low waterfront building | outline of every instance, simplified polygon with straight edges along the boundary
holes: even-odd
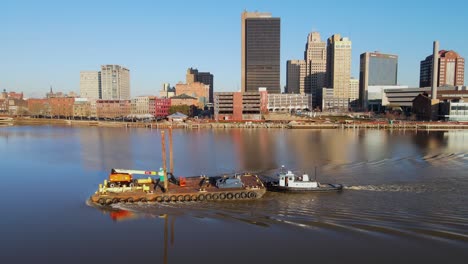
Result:
[[[365,92],[367,100],[365,103],[364,101],[365,107],[363,110],[369,110],[375,112],[382,112],[385,108],[382,102],[385,93],[384,90],[388,90],[389,91],[393,89],[395,90],[400,89],[407,89],[410,87],[406,86],[398,85],[394,86],[380,85],[376,85],[372,86],[367,86],[366,88],[366,92]]]
[[[2,112],[6,113],[10,115],[23,115],[27,114],[28,110],[28,105],[26,100],[13,98],[10,98],[3,100],[3,102],[0,102],[3,106],[1,107],[0,112]]]
[[[236,121],[249,120],[262,120],[262,114],[268,113],[268,94],[265,88],[260,88],[258,92],[220,92],[214,93],[214,97],[215,101],[214,106],[214,112],[215,120],[232,120]]]
[[[27,102],[23,97],[23,93],[10,92],[6,92],[5,88],[1,94],[0,92],[0,113],[12,115],[20,115],[27,114],[28,107],[28,103]]]
[[[203,109],[206,104],[210,102],[209,101],[210,86],[202,83],[200,82],[195,82],[193,83],[186,84],[180,83],[176,84],[175,91],[177,96],[183,95],[183,94],[196,98],[198,102],[197,105],[199,108]]]
[[[73,115],[74,117],[87,118],[91,117],[91,105],[90,101],[86,98],[75,98],[75,101],[73,107]]]
[[[180,95],[175,96],[171,98],[170,97],[171,102],[171,106],[187,105],[188,106],[198,106],[199,104],[198,98],[190,96],[186,94],[182,94]]]
[[[146,115],[144,114],[155,116],[156,109],[155,104],[156,97],[154,96],[140,96],[131,100],[131,113],[135,115]]]
[[[125,117],[131,114],[131,101],[129,100],[97,100],[96,103],[96,114],[98,118],[105,118],[109,119]]]
[[[300,111],[312,111],[312,95],[290,94],[268,94],[268,111],[271,112],[288,112],[288,113]]]
[[[90,104],[90,116],[93,118],[97,118],[97,99],[88,99]]]
[[[169,110],[171,106],[171,99],[165,98],[156,98],[155,101],[155,117],[165,117],[169,115]]]
[[[23,92],[19,93],[15,92],[9,92],[7,96],[7,98],[12,99],[22,100],[24,99],[23,96]]]
[[[30,115],[35,116],[49,116],[50,114],[50,109],[49,100],[47,99],[39,99],[31,98],[27,100],[28,104],[28,110]]]
[[[413,114],[415,114],[418,120],[431,121],[439,120],[452,121],[468,121],[468,103],[463,100],[468,96],[468,91],[437,91],[437,99],[431,99],[428,93],[419,94],[413,101],[412,110]]]
[[[188,116],[182,113],[178,112],[175,113],[171,115],[167,116],[168,120],[172,122],[181,122],[185,121],[188,117]]]
[[[323,88],[322,91],[322,111],[325,112],[348,112],[350,107],[350,99],[348,98],[342,97],[338,97],[334,95],[334,89],[332,88]]]
[[[75,100],[75,98],[67,97],[51,97],[53,98],[49,98],[49,103],[51,111],[51,115],[55,117],[65,117],[63,118],[73,117],[73,107]]]
[[[468,102],[460,101],[456,102],[445,102],[440,104],[440,119],[447,121],[461,121],[468,122]]]
[[[420,94],[426,93],[430,98],[431,90],[430,86],[423,88],[415,88],[393,89],[384,89],[382,96],[382,106],[387,107],[401,107],[405,111],[410,111],[413,105],[413,100]],[[468,91],[466,86],[447,86],[443,87],[437,87],[437,99],[441,100],[441,101],[454,99],[463,97],[466,98],[468,97]]]
[[[431,121],[438,120],[439,116],[439,100],[435,99],[436,100],[433,100],[429,97],[427,93],[423,93],[425,94],[419,94],[413,101],[412,110],[418,120]]]
[[[359,80],[354,78],[350,78],[347,83],[348,83],[347,92],[347,96],[343,96],[342,92],[337,92],[335,88],[322,88],[322,111],[339,112],[348,112],[351,108],[358,109],[360,104],[359,101]]]

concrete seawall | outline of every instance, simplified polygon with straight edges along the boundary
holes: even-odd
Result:
[[[396,130],[451,130],[468,129],[468,124],[461,124],[438,122],[429,123],[425,122],[412,122],[395,124],[369,123],[342,124],[336,123],[300,123],[296,124],[276,123],[237,123],[233,122],[227,123],[217,123],[213,122],[201,123],[192,122],[182,123],[176,122],[172,123],[168,122],[156,122],[152,123],[144,122],[123,122],[101,121],[87,121],[75,120],[53,119],[16,118],[13,122],[14,125],[51,125],[74,126],[114,127],[119,128],[139,128],[162,129],[172,127],[178,129],[233,129],[237,128],[258,129],[262,128],[273,129],[332,129],[373,129]]]

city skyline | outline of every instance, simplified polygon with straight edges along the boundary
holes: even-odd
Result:
[[[442,49],[455,51],[463,57],[468,55],[467,36],[458,34],[455,26],[468,23],[467,18],[455,15],[449,20],[439,20],[431,28],[423,21],[432,14],[438,14],[443,8],[435,2],[425,3],[424,7],[414,5],[401,9],[403,2],[373,4],[369,2],[357,4],[342,2],[338,6],[328,3],[304,3],[299,6],[277,2],[268,3],[247,1],[212,6],[212,1],[200,1],[196,3],[185,3],[182,10],[177,2],[164,4],[144,2],[138,4],[118,3],[110,9],[114,11],[101,16],[105,3],[96,4],[94,9],[84,8],[90,5],[85,1],[81,3],[69,3],[31,2],[25,5],[16,1],[3,4],[0,22],[7,26],[3,36],[6,41],[0,42],[0,57],[4,63],[0,64],[0,90],[23,91],[28,98],[44,96],[51,84],[57,92],[79,91],[79,71],[94,69],[104,64],[118,64],[132,70],[132,97],[147,94],[157,94],[163,82],[176,83],[184,80],[184,71],[190,67],[205,69],[217,77],[216,91],[238,91],[241,87],[240,58],[240,30],[239,16],[243,10],[268,12],[281,19],[281,90],[286,85],[286,60],[302,59],[304,50],[304,40],[311,31],[318,31],[324,39],[338,33],[353,40],[351,77],[359,78],[359,55],[365,52],[379,51],[399,55],[399,84],[417,87],[419,83],[419,62],[431,53],[431,42],[435,39],[440,41]],[[117,45],[108,46],[104,41],[105,37],[99,29],[100,24],[117,17],[126,18],[116,22],[128,36]],[[190,22],[192,27],[204,28],[204,37],[199,36],[199,31],[189,32],[185,27]],[[36,69],[27,79],[23,76],[24,66]],[[458,10],[466,9],[466,3],[457,3],[449,6]],[[335,11],[336,21],[327,20],[326,12]],[[311,8],[322,11],[310,16],[307,10]],[[355,17],[360,8],[367,16]],[[376,12],[384,8],[389,12]]]

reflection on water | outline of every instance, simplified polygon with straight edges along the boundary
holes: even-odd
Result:
[[[240,202],[202,202],[147,204],[123,204],[95,208],[83,204],[113,167],[150,170],[158,169],[161,165],[160,131],[144,129],[81,128],[40,126],[36,127],[0,127],[0,147],[3,184],[15,188],[3,188],[0,197],[5,202],[0,223],[0,258],[8,263],[17,262],[78,263],[179,262],[232,263],[245,262],[245,256],[251,256],[248,262],[305,262],[313,252],[315,261],[385,262],[381,256],[392,255],[392,262],[454,262],[468,255],[468,208],[465,200],[468,183],[468,131],[430,132],[359,130],[290,130],[284,129],[174,130],[174,159],[176,175],[215,175],[232,172],[253,171],[264,177],[273,177],[281,165],[312,174],[317,165],[319,181],[341,183],[346,186],[344,192],[324,194],[293,194],[267,193],[261,200]],[[292,246],[286,255],[276,247],[286,242]]]

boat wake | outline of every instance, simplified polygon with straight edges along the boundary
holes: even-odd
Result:
[[[203,221],[239,222],[265,228],[270,228],[280,225],[284,225],[313,231],[342,233],[355,232],[372,236],[381,236],[427,239],[451,243],[455,245],[465,245],[468,241],[468,234],[464,230],[468,223],[466,218],[448,214],[444,212],[428,215],[421,212],[408,211],[404,209],[396,209],[392,211],[370,208],[360,211],[359,215],[349,208],[336,208],[330,210],[319,203],[315,199],[310,199],[303,195],[288,196],[289,201],[279,202],[276,198],[277,194],[273,194],[262,202],[258,201],[254,203],[240,203],[232,202],[218,203],[214,202],[160,203],[149,204],[145,203],[125,204],[112,205],[106,213],[111,215],[115,221],[128,220],[139,218],[154,219],[168,216],[178,218],[191,218]],[[407,186],[390,185],[386,186],[352,186],[346,187],[350,190],[387,191],[400,192],[414,192],[415,190]],[[255,209],[251,209],[256,203],[264,203]],[[424,225],[419,224],[424,221]]]
[[[418,193],[422,193],[426,192],[431,191],[429,188],[423,185],[422,186],[408,185],[399,185],[393,184],[395,185],[371,185],[349,186],[344,186],[345,191],[346,190],[363,191],[384,192],[401,192]]]

